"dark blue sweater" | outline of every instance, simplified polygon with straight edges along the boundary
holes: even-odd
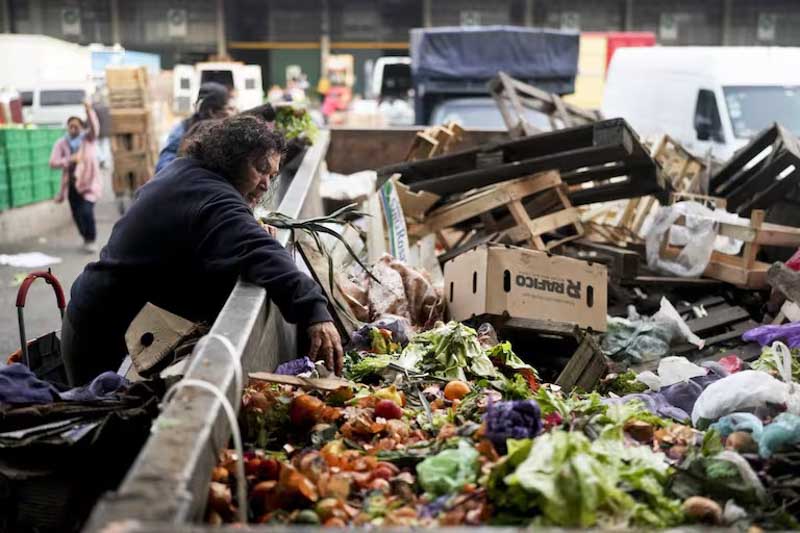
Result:
[[[290,253],[266,232],[255,219],[251,210],[239,192],[224,178],[199,166],[197,160],[182,158],[172,162],[153,180],[143,186],[127,212],[115,225],[108,243],[101,251],[99,261],[89,264],[73,284],[68,309],[71,324],[83,336],[101,333],[103,337],[121,341],[129,324],[147,301],[192,321],[213,322],[240,276],[244,280],[264,287],[287,321],[307,324],[330,320],[325,296],[315,281],[298,270]]]

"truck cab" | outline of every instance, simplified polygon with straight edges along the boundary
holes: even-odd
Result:
[[[206,62],[193,65],[175,65],[173,77],[174,97],[174,111],[179,114],[190,114],[196,101],[200,86],[207,82],[217,82],[229,88],[234,96],[234,104],[240,110],[245,110],[262,104],[264,99],[261,67],[257,65],[248,65],[238,62]]]

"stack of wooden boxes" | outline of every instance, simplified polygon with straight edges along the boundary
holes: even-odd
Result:
[[[149,180],[153,174],[156,142],[153,133],[148,93],[149,89],[147,70],[143,67],[110,67],[105,70],[111,119],[111,144],[114,160],[113,188],[116,195],[121,196],[132,192]]]

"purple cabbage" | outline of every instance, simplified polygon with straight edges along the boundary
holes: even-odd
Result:
[[[501,455],[507,453],[506,439],[519,439],[532,438],[538,435],[542,430],[541,410],[537,402],[533,400],[516,400],[514,401],[490,402],[484,419],[487,424],[487,435]]]
[[[275,372],[276,374],[287,375],[298,375],[304,373],[313,371],[315,368],[314,363],[307,357],[303,357],[283,363],[276,368]]]

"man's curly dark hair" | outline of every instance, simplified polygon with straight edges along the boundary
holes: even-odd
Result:
[[[249,162],[255,163],[271,154],[283,154],[286,144],[284,137],[279,133],[272,131],[266,122],[253,116],[237,115],[221,120],[206,121],[198,125],[188,138],[184,148],[186,155],[199,161],[202,166],[210,171],[218,173],[235,184],[241,180],[245,165]]]

